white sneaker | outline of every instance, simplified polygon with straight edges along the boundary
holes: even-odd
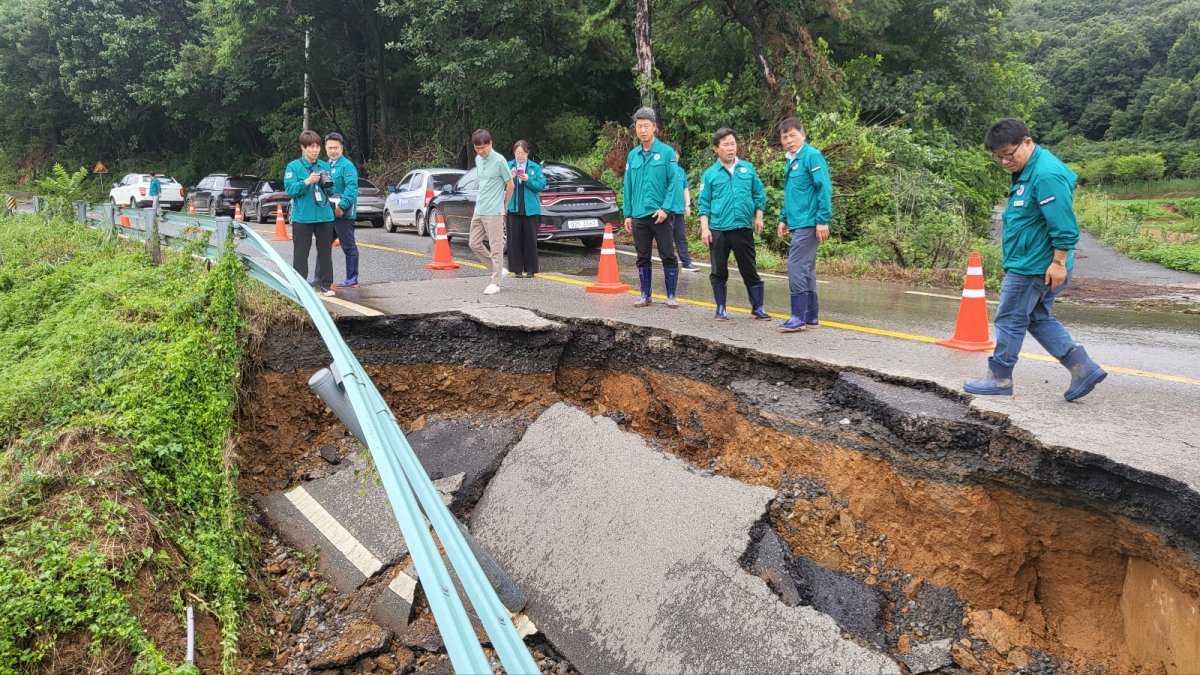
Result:
[[[502,278],[508,277],[512,274],[507,268],[502,268]]]
[[[325,289],[321,291],[321,295],[325,297],[333,297],[337,294],[331,289]]]
[[[500,292],[500,286],[494,284],[490,284],[484,289],[483,294],[488,295],[492,295]]]

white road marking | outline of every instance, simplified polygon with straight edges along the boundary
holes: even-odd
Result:
[[[410,576],[404,571],[401,571],[392,581],[388,586],[391,591],[411,605],[414,599],[414,594],[417,583],[417,579]]]
[[[343,307],[362,314],[366,316],[382,316],[386,313],[365,306],[335,297],[322,297],[321,299],[328,303]]]
[[[285,495],[314,527],[332,543],[336,549],[352,563],[365,577],[370,578],[382,568],[383,564],[330,514],[301,486]]]
[[[954,300],[961,300],[962,296],[956,296],[914,291],[905,291],[906,294]],[[998,301],[990,300],[985,300],[989,304],[998,304]]]

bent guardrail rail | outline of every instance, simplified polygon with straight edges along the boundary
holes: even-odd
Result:
[[[229,236],[245,237],[244,243],[273,263],[275,271],[251,257],[239,253],[249,275],[303,306],[329,349],[338,375],[393,509],[453,666],[457,672],[491,673],[491,667],[437,545],[441,545],[505,670],[509,673],[538,673],[538,668],[454,516],[450,512],[399,427],[393,413],[340,334],[330,314],[309,284],[254,230],[229,218],[167,213],[161,221],[211,232],[205,256],[216,261]],[[116,209],[110,204],[97,205],[75,202],[76,219],[81,223],[119,229],[140,239],[149,232],[149,209]],[[116,223],[123,214],[139,225],[123,229]],[[438,535],[436,543],[428,526]]]

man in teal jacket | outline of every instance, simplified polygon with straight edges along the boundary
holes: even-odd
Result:
[[[1051,313],[1055,299],[1068,286],[1074,261],[1074,249],[1079,239],[1079,227],[1073,209],[1073,192],[1077,176],[1049,151],[1035,144],[1026,125],[1020,119],[1008,118],[995,123],[986,134],[984,144],[999,164],[1013,176],[1003,217],[1002,262],[1005,274],[994,321],[996,344],[986,376],[963,386],[966,392],[979,395],[1012,395],[1013,389],[1012,373],[1027,331],[1046,351],[1068,369],[1072,379],[1063,397],[1071,402],[1090,393],[1108,374],[1088,356],[1083,346],[1076,343]]]
[[[676,293],[679,272],[675,255],[673,229],[669,211],[675,199],[677,157],[671,147],[657,138],[657,115],[651,108],[643,107],[636,111],[633,118],[635,135],[640,143],[628,153],[623,182],[623,211],[626,231],[632,233],[634,237],[641,296],[634,307],[648,307],[651,303],[652,258],[651,253],[652,245],[656,243],[664,271],[669,308],[677,308]]]
[[[727,321],[726,303],[729,253],[733,253],[749,296],[753,319],[771,320],[764,308],[764,284],[757,273],[754,235],[762,232],[766,197],[763,185],[752,164],[737,157],[737,139],[733,129],[721,128],[713,136],[713,147],[718,159],[703,175],[698,197],[698,203],[702,242],[710,247],[711,267],[710,278],[716,307],[715,320]]]
[[[322,295],[333,296],[332,283],[332,249],[334,213],[327,194],[321,184],[324,177],[331,177],[329,164],[319,159],[321,148],[321,136],[307,129],[298,136],[303,156],[290,162],[285,169],[284,189],[292,198],[291,214],[293,229],[293,266],[297,273],[307,279],[309,254],[314,237],[317,245],[317,278],[314,285]]]
[[[791,317],[780,326],[780,332],[795,332],[814,329],[819,326],[817,288],[815,276],[816,255],[819,244],[827,240],[830,234],[829,225],[832,215],[832,184],[827,163],[822,153],[807,142],[807,136],[800,119],[792,118],[780,123],[780,140],[787,154],[783,178],[784,194],[777,234],[781,240],[790,232],[791,238],[787,268],[791,301]]]
[[[354,164],[344,156],[344,137],[337,132],[328,135],[324,143],[330,166],[329,172],[333,182],[330,195],[335,217],[334,224],[335,238],[339,241],[345,257],[345,281],[336,284],[336,288],[350,288],[357,287],[359,283],[359,257],[355,235],[356,206],[358,190],[358,173]]]

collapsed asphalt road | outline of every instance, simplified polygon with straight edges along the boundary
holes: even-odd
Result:
[[[731,662],[767,664],[791,657],[799,670],[923,670],[952,662],[963,668],[1100,668],[1117,672],[1189,672],[1200,668],[1196,589],[1200,587],[1200,501],[1195,486],[1087,451],[1050,446],[1008,420],[973,410],[958,395],[925,383],[765,353],[654,329],[594,320],[546,321],[519,310],[498,307],[341,322],[343,332],[405,428],[422,427],[434,419],[487,414],[517,421],[523,441],[497,450],[503,459],[472,512],[471,527],[530,597],[529,617],[580,670],[707,669]],[[280,409],[259,403],[303,400],[306,377],[328,359],[304,331],[274,334],[246,411],[246,448],[251,455],[310,462],[329,438],[345,433],[314,400]],[[787,617],[804,635],[780,645],[775,618]],[[679,593],[637,592],[637,579],[648,576]],[[292,473],[272,489],[294,490],[304,475]],[[381,569],[381,583],[403,570]],[[696,612],[711,604],[729,614]]]

